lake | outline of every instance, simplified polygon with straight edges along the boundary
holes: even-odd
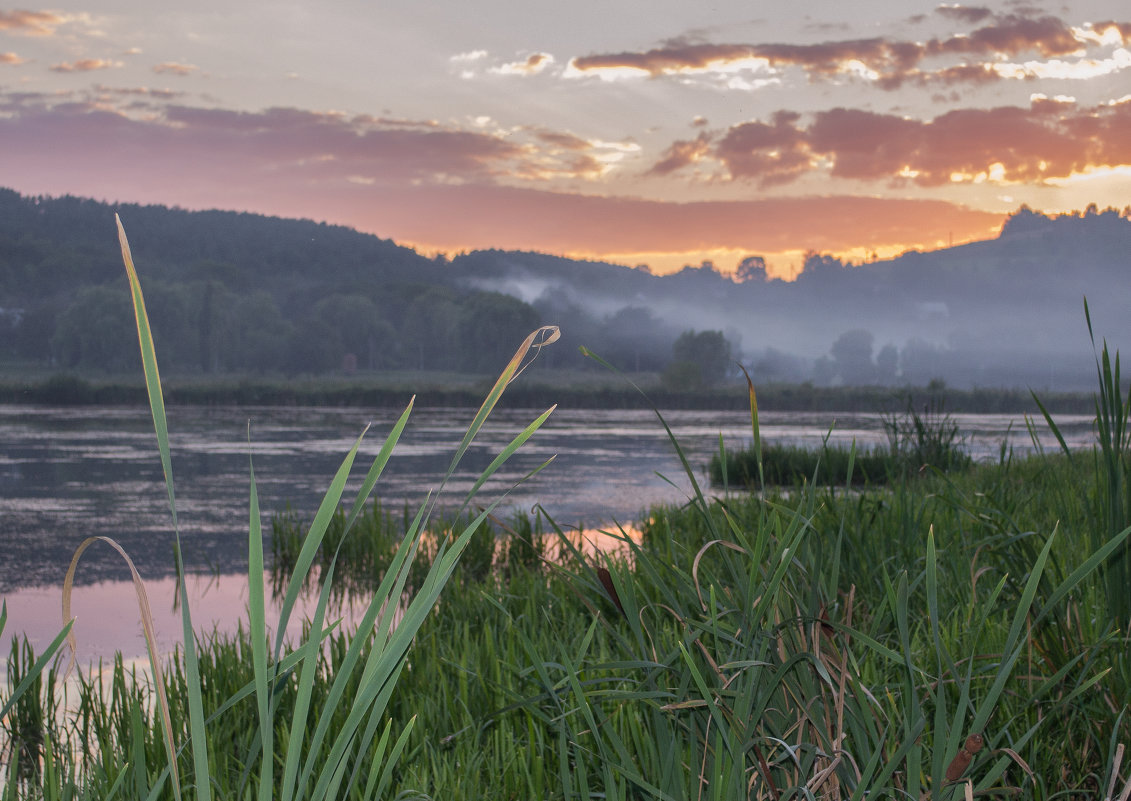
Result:
[[[0,647],[6,655],[10,636],[22,630],[41,649],[59,629],[59,588],[73,552],[84,538],[96,535],[113,537],[128,551],[147,583],[169,647],[178,639],[178,618],[172,611],[173,538],[166,492],[149,411],[143,408],[0,406],[0,595],[8,604],[9,620]],[[395,411],[330,408],[169,407],[168,414],[177,507],[187,569],[194,574],[189,596],[197,624],[231,630],[246,604],[249,461],[253,462],[265,533],[269,536],[271,514],[288,506],[309,521],[346,452],[369,423],[345,498],[352,504],[352,496],[399,414]],[[481,504],[502,497],[501,509],[530,511],[537,503],[563,528],[596,527],[635,520],[652,504],[685,502],[692,489],[665,431],[653,411],[560,409],[477,495]],[[121,556],[97,543],[85,553],[76,575],[75,608],[81,612],[76,629],[86,658],[108,657],[116,649],[142,654],[132,590]],[[441,482],[475,409],[416,409],[374,494],[388,509],[417,504]],[[819,446],[822,440],[865,447],[886,443],[880,414],[762,413],[761,428],[764,441]],[[706,464],[722,435],[730,449],[747,445],[752,437],[748,413],[689,411],[664,414],[704,489]],[[441,505],[456,508],[483,468],[540,410],[497,410],[440,496]],[[952,415],[967,438],[967,450],[977,459],[996,459],[1004,439],[1019,453],[1033,449],[1021,415]],[[1072,447],[1092,443],[1091,416],[1056,416]],[[520,484],[524,476],[553,457],[544,471]],[[1044,447],[1058,447],[1042,425]]]

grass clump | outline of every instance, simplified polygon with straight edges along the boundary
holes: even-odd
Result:
[[[958,424],[944,411],[942,398],[933,397],[925,403],[920,413],[909,396],[906,400],[904,413],[885,416],[883,423],[889,442],[892,465],[899,473],[920,472],[930,469],[946,472],[967,469],[973,460],[964,450],[965,438],[959,434]]]
[[[335,559],[339,562],[336,581],[331,591],[334,597],[369,593],[392,564],[398,547],[412,521],[407,504],[396,515],[375,498],[348,527],[346,511],[340,508],[334,512],[315,557],[315,569],[308,576],[308,588],[317,584],[318,577],[326,573]],[[508,576],[517,572],[540,573],[547,555],[546,520],[540,510],[531,515],[515,511],[509,517],[499,514],[490,514],[476,527],[451,578],[461,584],[483,584],[493,577]],[[299,555],[309,523],[288,508],[271,517],[271,571],[275,593],[280,592]],[[421,584],[441,546],[472,522],[470,514],[448,517],[441,513],[433,518],[427,534],[421,541],[406,587],[409,591]]]
[[[755,443],[745,449],[722,451],[712,455],[707,468],[711,483],[715,487],[745,487],[754,491],[763,486],[797,486],[807,483],[846,483],[857,486],[886,484],[931,470],[946,472],[967,470],[974,462],[964,449],[965,441],[952,417],[944,412],[941,399],[933,397],[919,410],[908,396],[904,413],[884,415],[882,422],[888,441],[888,446],[859,451],[856,447],[830,446],[826,441],[817,449],[778,443]]]
[[[713,454],[708,465],[711,484],[717,487],[744,487],[757,490],[764,479],[765,485],[783,487],[796,486],[821,480],[841,481],[847,477],[851,485],[883,484],[888,480],[892,467],[891,455],[882,450],[855,451],[851,448],[825,444],[818,449],[777,443],[769,443],[762,446],[762,475],[758,471],[757,460],[752,449]]]

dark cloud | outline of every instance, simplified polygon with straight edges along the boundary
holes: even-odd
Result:
[[[816,113],[807,127],[800,126],[798,115],[779,112],[770,123],[750,122],[734,126],[713,144],[710,155],[724,163],[733,179],[753,179],[764,185],[788,182],[815,170],[818,161],[828,161],[831,176],[868,181],[911,182],[924,187],[976,180],[1037,183],[1080,173],[1091,167],[1111,167],[1131,164],[1131,102],[1080,109],[1072,102],[1036,98],[1029,108],[1015,107],[953,110],[926,122],[856,109],[837,108]],[[665,158],[675,165],[679,151],[673,150]]]
[[[725,164],[731,175],[737,178],[755,178],[763,186],[787,183],[811,169],[810,155],[803,132],[794,125],[800,117],[794,112],[779,111],[774,114],[771,123],[750,122],[731,127],[716,145],[714,155]]]
[[[734,44],[691,43],[678,39],[646,51],[591,55],[574,59],[570,65],[579,72],[618,68],[638,70],[652,77],[690,71],[703,71],[752,59],[763,59],[771,68],[796,67],[804,70],[811,80],[822,80],[857,71],[860,64],[872,72],[877,87],[891,91],[909,82],[919,85],[968,83],[978,85],[1004,79],[992,67],[1001,58],[1033,53],[1049,58],[1078,53],[1086,48],[1064,21],[1052,16],[1030,16],[1012,13],[964,34],[932,39],[924,43],[880,37],[838,40],[804,44],[782,43]],[[937,13],[966,24],[974,24],[993,16],[989,9],[979,6],[943,5]],[[1131,37],[1131,23],[1104,22],[1093,27],[1100,34],[1110,29],[1118,30],[1125,40]],[[932,57],[961,57],[963,62],[924,69],[923,61]]]
[[[815,153],[834,154],[835,160],[831,173],[837,177],[870,179],[898,174],[914,152],[921,123],[892,115],[879,114],[856,109],[837,108],[817,115],[813,123],[805,133],[806,145]]]
[[[755,48],[749,45],[701,44],[686,44],[674,43],[668,46],[654,49],[641,53],[624,52],[615,54],[596,55],[575,58],[572,62],[573,68],[582,71],[616,68],[629,68],[644,71],[654,76],[669,72],[675,72],[690,69],[704,69],[713,64],[732,62],[753,57]]]
[[[222,180],[224,174],[289,175],[297,187],[326,184],[489,183],[502,177],[535,180],[557,177],[595,178],[607,168],[598,151],[603,147],[570,134],[541,129],[505,133],[443,126],[437,124],[281,108],[244,112],[167,103],[169,96],[147,88],[99,89],[64,96],[35,94],[17,96],[0,92],[0,108],[9,118],[0,117],[0,139],[13,150],[42,149],[42,143],[51,143],[51,150],[88,153],[105,148],[107,158],[134,159],[148,151],[184,166],[184,170]],[[59,170],[43,163],[41,169]]]
[[[1047,57],[1067,55],[1081,50],[1083,46],[1075,37],[1069,27],[1060,19],[1049,16],[1032,18],[1016,15],[1011,15],[997,23],[977,29],[968,35],[951,37],[945,40],[934,39],[927,44],[927,51],[931,54],[996,54],[1013,55],[1033,51]]]
[[[171,106],[165,111],[166,122],[174,124],[178,138],[191,140],[196,145],[206,143],[217,152],[242,155],[264,165],[293,166],[326,179],[356,175],[407,178],[459,177],[466,180],[504,170],[503,162],[523,155],[520,146],[489,134],[448,129],[383,128],[339,114],[323,114],[292,108],[271,108],[261,112],[238,112],[219,109]]]
[[[101,95],[107,95],[123,97],[142,97],[165,101],[176,99],[185,96],[186,92],[145,87],[111,87],[103,85],[97,85],[93,88]]]
[[[900,73],[910,69],[923,58],[923,47],[917,43],[907,42],[890,42],[881,38],[870,38],[803,45],[781,44],[758,45],[756,54],[769,60],[772,65],[796,65],[805,68],[811,75],[828,76],[843,72],[846,64],[853,61],[861,63],[881,74],[893,72]]]
[[[939,83],[947,86],[957,84],[970,84],[974,85],[995,83],[1005,79],[989,64],[963,64],[938,70],[924,77],[923,83]]]
[[[978,6],[966,6],[956,4],[952,5],[941,5],[936,8],[936,13],[948,18],[967,23],[974,24],[992,16],[993,12],[989,8]]]
[[[586,140],[571,133],[552,131],[540,130],[535,134],[539,140],[554,147],[562,149],[580,151],[589,149],[590,143]]]
[[[649,169],[648,174],[664,176],[676,171],[698,160],[710,151],[711,143],[709,135],[705,131],[695,139],[674,142],[665,152],[661,159]]]

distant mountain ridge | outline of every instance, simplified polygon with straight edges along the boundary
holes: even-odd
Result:
[[[936,377],[959,386],[1027,386],[1069,389],[1090,387],[1094,368],[1082,311],[1086,294],[1097,333],[1116,347],[1131,342],[1131,223],[1126,212],[1090,208],[1080,214],[1049,217],[1023,207],[1007,218],[999,238],[855,266],[812,252],[796,282],[770,281],[752,253],[737,280],[705,265],[661,277],[626,266],[521,252],[486,250],[438,259],[342,226],[243,213],[104,203],[76,198],[34,198],[0,190],[0,358],[65,368],[123,368],[112,359],[125,310],[112,299],[123,277],[112,216],[122,215],[154,311],[164,312],[154,324],[173,370],[300,372],[409,366],[484,370],[534,324],[559,323],[568,343],[583,344],[625,368],[661,370],[672,361],[672,344],[683,330],[720,331],[757,380],[832,383],[922,384]],[[549,367],[578,367],[585,363],[568,345],[546,352]]]

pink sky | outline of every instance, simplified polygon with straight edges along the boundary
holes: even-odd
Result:
[[[781,275],[796,269],[807,249],[861,259],[991,237],[1020,203],[1047,212],[1127,205],[1131,187],[1131,13],[1109,0],[1046,8],[1017,2],[972,7],[918,2],[812,3],[804,10],[752,11],[748,3],[724,2],[705,10],[666,0],[643,20],[630,3],[539,10],[510,0],[431,6],[399,0],[364,9],[336,2],[317,7],[289,2],[224,5],[207,0],[183,11],[105,2],[30,9],[0,8],[0,184],[28,194],[73,194],[106,200],[242,210],[343,223],[433,253],[496,247],[604,259],[667,271],[708,259],[727,270],[747,255],[762,254]]]

